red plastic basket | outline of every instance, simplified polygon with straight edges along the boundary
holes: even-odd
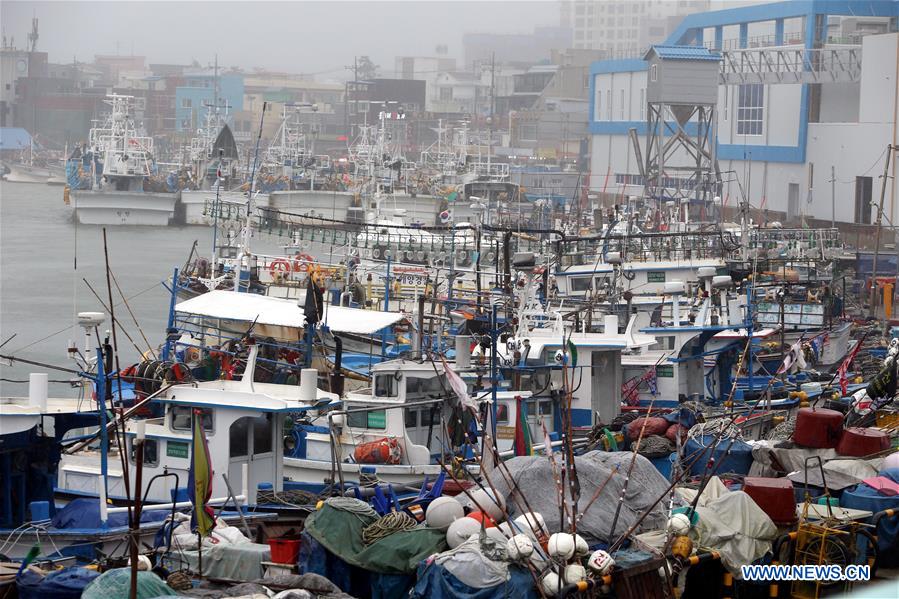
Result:
[[[294,538],[274,538],[268,540],[271,552],[271,561],[275,563],[284,564],[296,564],[298,559],[299,553],[301,546],[301,540]]]

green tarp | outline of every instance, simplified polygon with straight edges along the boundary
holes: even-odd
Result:
[[[435,553],[444,551],[448,548],[443,531],[426,528],[418,528],[407,531],[396,532],[365,547],[362,541],[362,529],[376,520],[371,515],[347,511],[325,504],[305,520],[305,530],[328,550],[349,564],[374,572],[393,574],[409,574],[414,573],[420,561]]]

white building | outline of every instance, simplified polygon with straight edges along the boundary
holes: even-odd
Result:
[[[723,49],[719,78],[715,151],[723,183],[722,196],[726,205],[735,206],[745,193],[753,207],[782,214],[769,214],[772,219],[809,217],[829,221],[869,223],[875,220],[871,202],[878,202],[887,144],[897,144],[896,130],[899,35],[895,34],[899,2],[889,0],[869,2],[784,2],[710,12],[687,17],[666,42],[675,45],[703,45]],[[647,83],[651,75],[643,59],[598,61],[591,66],[591,189],[636,196],[642,193],[642,178],[627,133],[635,129],[642,148],[646,145]],[[899,223],[899,199],[896,178],[891,178],[886,191],[885,217]],[[863,17],[867,23],[881,22],[882,27],[853,28],[854,40],[846,39],[839,20]]]
[[[669,19],[707,10],[711,0],[690,0],[684,1],[662,0],[563,0],[561,8],[561,22],[572,28],[574,48],[602,50],[610,57],[634,56],[642,53],[648,45],[660,42],[670,33]]]

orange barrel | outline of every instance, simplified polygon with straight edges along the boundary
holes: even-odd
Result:
[[[878,453],[890,448],[890,436],[885,432],[879,429],[852,427],[844,430],[839,443],[836,448],[838,454],[846,456],[857,457],[863,457]]]

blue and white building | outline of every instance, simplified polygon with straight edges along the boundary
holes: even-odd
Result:
[[[689,15],[665,42],[665,46],[704,46],[721,54],[714,149],[723,182],[722,199],[726,206],[736,206],[745,193],[753,207],[768,209],[771,220],[811,218],[871,224],[877,216],[870,203],[879,201],[887,145],[897,143],[897,112],[899,108],[899,67],[898,0],[794,0]],[[641,58],[597,61],[591,65],[590,114],[592,190],[631,196],[643,195],[643,182],[628,132],[634,129],[643,150],[647,139],[649,63]],[[895,177],[887,181],[884,218],[899,223],[899,191]]]
[[[228,112],[232,114],[243,109],[244,89],[244,77],[240,74],[233,74],[215,75],[210,69],[196,72],[187,72],[184,76],[184,84],[177,87],[175,91],[175,101],[176,131],[195,131],[199,127],[203,126],[208,106],[214,104],[217,96],[219,104],[223,104],[228,107]],[[216,91],[216,80],[218,87]]]

